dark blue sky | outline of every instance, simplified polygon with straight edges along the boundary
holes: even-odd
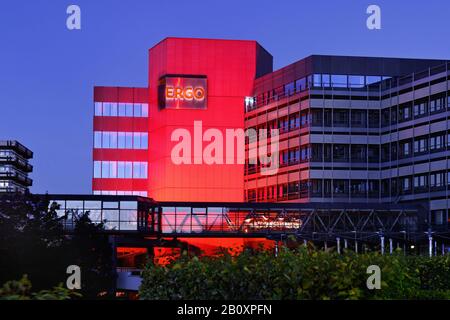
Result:
[[[450,2],[442,0],[415,1],[397,0],[379,1],[344,0],[322,1],[284,1],[245,0],[209,1],[93,0],[40,0],[18,1],[2,1],[0,8],[0,138],[17,139],[34,151],[33,192],[69,193],[90,193],[91,181],[92,120],[93,111],[92,94],[94,85],[147,86],[147,49],[166,36],[244,39],[258,40],[274,57],[275,69],[312,54],[361,55],[450,59],[450,27],[448,23]],[[69,31],[66,27],[66,7],[71,4],[80,5],[82,12],[82,31]],[[366,7],[371,4],[380,5],[382,12],[382,30],[372,32],[366,28]]]

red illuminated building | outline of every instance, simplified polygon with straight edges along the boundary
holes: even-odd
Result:
[[[441,227],[447,226],[449,221],[450,162],[446,161],[450,144],[450,94],[448,88],[449,61],[437,60],[313,55],[272,72],[273,57],[255,41],[167,38],[149,50],[148,88],[95,87],[93,193],[103,195],[140,195],[162,202],[177,201],[178,205],[159,208],[163,220],[162,234],[184,233],[183,224],[190,223],[190,232],[209,232],[217,226],[211,224],[211,217],[218,217],[215,206],[199,213],[196,202],[258,202],[344,205],[348,209],[360,209],[366,206],[407,204],[422,201],[428,206],[429,222]],[[247,131],[278,130],[279,151],[276,171],[270,175],[262,174],[267,165],[260,162],[250,163],[249,149],[254,140],[237,134],[228,140],[229,129]],[[293,230],[301,228],[298,221],[286,219],[282,209],[276,220],[255,220],[251,213],[243,216],[243,222],[275,230],[281,221]],[[195,235],[187,241],[204,249],[212,248],[217,244],[228,246],[244,242],[240,236],[231,241],[216,237],[216,242]],[[222,142],[222,153],[211,152],[210,145]],[[241,138],[244,142],[244,156],[236,147]],[[235,225],[224,219],[222,224]],[[222,216],[231,216],[226,209]],[[267,140],[274,140],[273,134]]]
[[[254,79],[272,71],[272,56],[255,41],[196,39],[166,38],[149,50],[149,88],[95,87],[94,92],[95,109],[94,124],[94,167],[93,194],[124,195],[140,195],[163,201],[224,201],[239,202],[244,200],[244,165],[237,160],[235,151],[232,159],[223,159],[224,165],[207,164],[202,152],[209,141],[196,143],[193,137],[203,137],[203,133],[210,129],[218,130],[225,137],[227,129],[244,129],[244,98],[253,95]],[[170,154],[179,141],[171,137],[178,128],[192,137],[191,163],[175,164]],[[193,130],[196,121],[202,125]]]

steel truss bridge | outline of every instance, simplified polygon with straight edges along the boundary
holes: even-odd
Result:
[[[358,242],[379,244],[383,245],[385,240],[392,248],[392,241],[398,244],[435,241],[450,243],[450,231],[447,225],[437,226],[430,223],[430,214],[426,203],[397,204],[363,203],[246,203],[188,202],[158,202],[151,199],[135,196],[77,195],[47,195],[51,201],[57,202],[60,207],[59,212],[66,217],[64,223],[69,233],[73,227],[78,213],[88,211],[94,214],[94,222],[105,222],[105,233],[125,237],[129,239],[171,239],[197,237],[216,238],[265,238],[273,240],[284,240],[292,236],[299,240],[336,244],[346,247],[350,244],[354,245]]]

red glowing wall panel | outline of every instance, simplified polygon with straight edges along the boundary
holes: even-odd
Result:
[[[106,87],[94,87],[94,102],[140,103],[148,103],[148,88]],[[148,132],[148,123],[149,119],[145,117],[115,117],[94,116],[93,127],[93,131],[141,132]],[[111,191],[147,191],[148,185],[148,179],[130,179],[108,178],[92,178],[92,190]],[[148,151],[136,149],[93,149],[93,161],[137,161],[148,162]]]
[[[234,164],[175,164],[171,158],[171,150],[178,142],[171,142],[171,135],[174,130],[182,128],[188,130],[191,136],[194,137],[194,121],[202,121],[203,132],[210,128],[218,129],[225,137],[225,129],[244,129],[244,98],[252,95],[254,80],[259,68],[271,70],[271,56],[254,41],[194,39],[167,38],[149,50],[149,113],[151,117],[149,124],[149,177],[149,196],[160,201],[243,201],[243,164],[238,164],[235,157]],[[161,110],[158,106],[158,84],[162,76],[171,75],[196,75],[207,76],[207,106],[206,110],[184,109],[167,109]],[[210,142],[203,142],[203,149]],[[261,62],[257,62],[257,57],[262,57]]]

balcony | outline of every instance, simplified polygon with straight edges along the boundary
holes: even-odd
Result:
[[[27,159],[29,159],[33,157],[33,152],[17,141],[13,140],[11,141],[7,140],[9,141],[0,141],[0,149],[11,149],[16,151]]]
[[[4,179],[13,180],[23,185],[28,187],[32,186],[32,179],[29,178],[25,175],[18,172],[0,172],[0,179]]]
[[[25,172],[32,172],[33,168],[33,166],[31,165],[25,160],[17,156],[13,155],[9,156],[0,156],[0,163],[5,164],[9,164],[13,165],[17,167],[21,170]]]

